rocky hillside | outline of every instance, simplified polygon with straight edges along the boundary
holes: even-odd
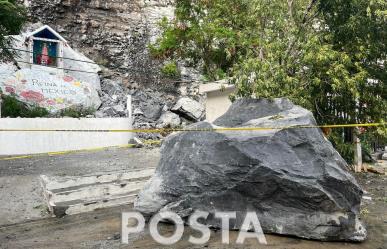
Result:
[[[156,40],[159,34],[158,23],[163,17],[173,18],[174,12],[174,0],[169,0],[78,0],[21,0],[28,8],[30,21],[48,24],[66,38],[70,45],[92,59],[103,68],[101,86],[102,90],[100,93],[102,104],[95,116],[100,117],[114,117],[125,116],[126,98],[127,93],[132,95],[136,128],[147,128],[182,125],[195,119],[186,119],[187,115],[175,116],[171,111],[181,97],[189,97],[200,101],[198,94],[198,83],[184,83],[163,78],[160,73],[161,62],[155,60],[151,57],[147,48],[149,43]],[[192,70],[184,70],[181,77],[185,80],[197,79],[197,75],[191,74]],[[188,105],[192,103],[188,100]]]
[[[31,22],[41,22],[49,25],[61,33],[70,43],[72,47],[80,50],[99,64],[112,70],[110,74],[122,77],[124,85],[137,84],[148,85],[158,80],[157,62],[153,61],[148,54],[147,45],[150,41],[155,40],[158,33],[157,23],[162,17],[172,18],[174,9],[172,0],[107,0],[103,1],[97,0],[25,0],[24,4],[28,7]]]

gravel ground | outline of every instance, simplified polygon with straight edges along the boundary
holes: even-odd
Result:
[[[97,173],[156,167],[159,159],[159,149],[135,149],[111,149],[102,151],[51,156],[44,156],[24,159],[8,160],[5,161],[0,159],[0,202],[2,206],[0,210],[0,225],[11,224],[40,218],[48,216],[42,196],[39,180],[39,175],[68,176],[78,176]]]
[[[183,239],[172,247],[164,247],[157,244],[150,236],[148,232],[130,237],[130,245],[124,245],[120,243],[121,212],[133,210],[131,206],[118,207],[66,217],[60,219],[46,217],[45,210],[40,193],[38,178],[39,174],[56,175],[79,175],[144,168],[156,166],[159,159],[159,149],[118,149],[89,153],[82,153],[78,154],[6,161],[0,161],[0,202],[3,206],[0,210],[0,248],[121,248],[140,248],[144,249],[167,248],[181,249],[186,248],[222,248],[226,249],[245,248],[296,249],[387,249],[387,177],[370,173],[356,174],[356,177],[366,192],[366,197],[372,197],[363,200],[361,216],[367,228],[369,236],[366,242],[360,243],[324,242],[304,240],[298,238],[272,235],[266,235],[268,246],[258,245],[255,240],[249,240],[244,246],[239,246],[234,243],[238,233],[230,232],[231,245],[221,245],[221,237],[219,232],[213,232],[210,241],[204,246],[193,246],[188,243],[188,238],[193,232],[187,228]],[[159,228],[164,235],[170,235],[174,230],[173,226],[161,225]]]

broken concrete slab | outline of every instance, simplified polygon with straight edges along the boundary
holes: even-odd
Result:
[[[98,209],[122,205],[132,203],[141,189],[154,172],[154,169],[125,172],[119,172],[107,173],[77,177],[66,176],[65,177],[40,175],[40,180],[44,196],[50,212],[57,217],[61,217],[65,215],[71,215],[79,213],[88,212]]]
[[[208,129],[226,127],[237,128],[268,127],[264,130],[241,130],[202,132],[183,132],[175,133],[166,138],[162,146],[162,156],[155,174],[140,193],[135,203],[135,208],[148,216],[160,211],[173,211],[185,218],[196,210],[205,211],[210,213],[236,211],[238,216],[242,217],[249,211],[256,211],[264,232],[296,236],[303,238],[327,241],[364,241],[367,233],[359,218],[362,189],[350,173],[347,164],[318,128],[296,128],[296,126],[312,126],[316,125],[313,115],[307,110],[293,104],[288,99],[262,100],[241,99],[235,102],[228,112],[213,123],[203,122],[188,127],[194,129]],[[221,228],[218,220],[212,214],[204,223],[213,228]],[[240,229],[240,224],[231,220],[231,229]],[[289,129],[281,127],[294,127]]]

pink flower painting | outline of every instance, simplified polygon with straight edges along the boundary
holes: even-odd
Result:
[[[15,88],[8,86],[6,86],[5,89],[6,92],[13,94],[15,94]]]
[[[71,82],[75,79],[74,78],[70,76],[66,76],[62,79],[66,82]]]
[[[28,91],[23,91],[20,95],[26,99],[27,100],[35,102],[42,102],[44,99],[44,95],[38,92],[37,92],[30,90]]]
[[[57,104],[56,103],[55,100],[50,100],[52,99],[48,100],[47,99],[47,104],[52,106],[53,105]]]

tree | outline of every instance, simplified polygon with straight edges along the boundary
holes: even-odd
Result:
[[[312,111],[319,124],[336,124],[384,122],[387,116],[386,52],[387,34],[387,2],[383,0],[210,0],[176,0],[175,19],[171,21],[163,20],[160,25],[163,31],[162,37],[149,47],[155,57],[165,60],[182,60],[189,64],[200,68],[209,81],[226,78],[237,86],[238,91],[235,97],[251,96],[257,98],[288,97],[296,103]],[[342,130],[335,130],[332,136],[337,144],[342,142]],[[385,127],[379,127],[379,133],[386,136],[387,132]],[[352,146],[344,144],[342,152]],[[348,155],[346,159],[352,158]]]
[[[204,75],[210,80],[227,78],[238,87],[237,96],[265,97],[270,98],[287,96],[295,102],[311,110],[320,124],[337,123],[376,122],[381,121],[387,116],[386,89],[386,2],[381,0],[222,0],[176,0],[176,18],[171,22],[164,20],[160,23],[164,34],[156,43],[150,46],[152,54],[158,58],[166,60],[184,60],[194,66],[200,67]]]
[[[0,62],[4,61],[8,61],[12,59],[15,54],[13,50],[7,49],[12,47],[12,39],[9,35],[15,35],[19,33],[23,25],[26,20],[26,12],[24,7],[17,4],[17,0],[0,0]]]

